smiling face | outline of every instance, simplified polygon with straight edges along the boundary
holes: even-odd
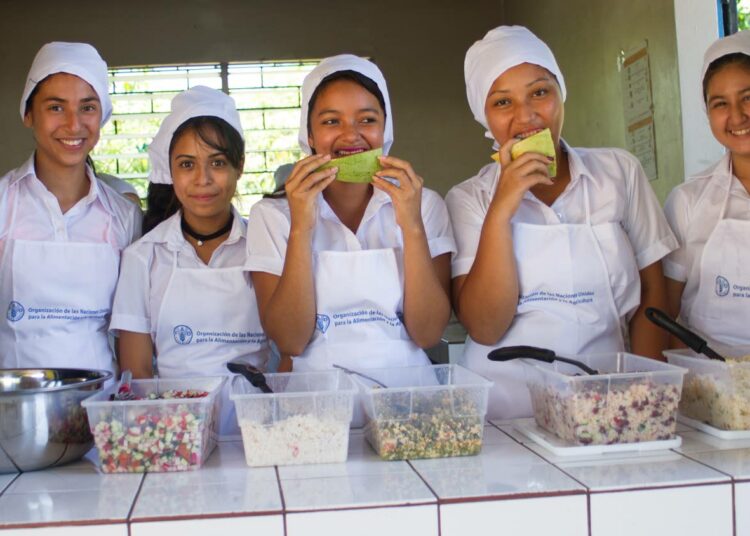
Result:
[[[65,73],[59,73],[50,76],[42,81],[36,88],[24,119],[24,124],[32,129],[36,144],[36,160],[38,165],[50,170],[75,167],[83,168],[87,156],[99,140],[100,126],[102,115],[101,105],[98,95],[89,84],[77,76]]]
[[[225,223],[231,210],[231,202],[242,167],[236,168],[231,164],[225,153],[205,143],[193,127],[181,133],[174,142],[170,155],[170,167],[175,194],[182,206],[186,221],[197,230],[214,230]],[[216,139],[211,140],[213,145],[220,146],[216,132],[212,132]],[[204,131],[204,135],[211,134]]]
[[[308,142],[316,154],[329,154],[335,158],[382,147],[384,138],[385,118],[384,112],[376,96],[354,81],[345,79],[332,81],[319,92],[309,115],[310,128]]]
[[[750,68],[742,63],[734,62],[726,65],[712,75],[706,87],[707,110],[711,130],[716,139],[735,156],[750,156]]]
[[[545,128],[550,128],[555,145],[559,147],[559,139],[563,123],[564,109],[560,88],[554,76],[544,68],[533,64],[524,63],[515,66],[502,73],[495,81],[489,91],[485,103],[485,113],[490,131],[497,142],[501,144],[514,137],[525,138],[538,132]]]

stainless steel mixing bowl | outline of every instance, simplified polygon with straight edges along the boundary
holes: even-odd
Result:
[[[80,402],[102,388],[105,381],[113,376],[109,371],[73,369],[0,369],[0,473],[38,470],[74,461],[83,456],[93,445],[85,410],[81,407]]]

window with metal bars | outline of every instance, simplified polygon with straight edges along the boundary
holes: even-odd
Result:
[[[91,155],[98,172],[115,175],[133,184],[142,199],[146,194],[149,166],[147,148],[163,119],[169,113],[171,99],[177,94],[196,85],[203,85],[222,90],[234,98],[242,120],[246,142],[245,168],[237,189],[237,206],[241,213],[247,214],[253,203],[265,193],[275,189],[273,173],[280,165],[297,161],[302,155],[297,143],[300,108],[300,87],[305,76],[319,62],[315,60],[240,63],[189,64],[168,66],[113,68],[109,71],[110,93],[113,103],[113,117],[102,130],[100,141]]]

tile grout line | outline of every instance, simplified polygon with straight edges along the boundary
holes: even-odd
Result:
[[[734,484],[734,479],[732,479],[732,536],[737,536],[737,496],[735,495]]]
[[[23,474],[19,472],[9,481],[7,485],[3,487],[0,491],[0,496],[4,495],[4,494],[10,487],[10,486]]]
[[[274,470],[276,475],[276,479],[281,501],[282,511],[282,518],[284,531],[284,535],[287,536],[287,511],[282,487],[281,482],[278,465],[274,465]]]
[[[588,529],[588,536],[592,536],[591,501],[591,489],[586,484],[570,474],[555,463],[545,458],[537,452],[531,449],[493,423],[488,421],[488,423],[517,443],[519,445],[525,448],[545,462],[552,466],[572,480],[580,485],[584,487],[586,498],[586,509]]]
[[[144,473],[135,495],[133,499],[133,502],[130,508],[126,517],[126,522],[128,529],[128,535],[131,536],[131,521],[132,515],[141,492],[143,486],[148,475],[148,473]]]
[[[412,465],[411,460],[405,460],[407,464],[414,472],[420,479],[434,496],[436,500],[438,524],[438,536],[442,536],[441,517],[441,499],[435,491],[417,469]]]
[[[708,464],[697,459],[693,457],[687,453],[670,449],[670,451],[674,452],[685,458],[701,465],[712,470],[729,478],[732,483],[733,483],[735,479],[734,476],[721,470],[709,465]]]
[[[590,492],[590,489],[587,485],[570,474],[560,467],[554,462],[548,459],[515,438],[492,423],[488,421],[490,425],[491,425],[507,436],[516,443],[546,463],[552,466],[561,472],[566,476],[585,488],[587,496]]]

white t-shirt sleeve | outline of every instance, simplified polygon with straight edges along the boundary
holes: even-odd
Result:
[[[422,202],[422,215],[427,239],[431,257],[433,258],[447,253],[456,254],[456,247],[453,232],[447,208],[443,199],[435,191],[424,189],[422,193],[423,197]]]
[[[463,183],[451,189],[446,197],[446,203],[454,233],[457,251],[452,260],[452,278],[468,274],[475,259],[486,212],[481,205],[479,193],[472,181]]]
[[[658,261],[677,248],[678,243],[667,222],[660,204],[639,161],[633,156],[623,151],[617,152],[627,157],[622,160],[623,170],[627,177],[627,201],[624,214],[623,227],[627,234],[634,251],[638,268],[640,270]]]
[[[679,243],[679,247],[670,253],[664,260],[664,270],[665,276],[676,281],[685,282],[688,276],[690,268],[690,261],[686,244],[686,234],[689,223],[689,202],[688,198],[685,194],[684,188],[677,187],[671,192],[666,201],[664,210],[667,220]]]
[[[151,322],[149,305],[151,284],[150,279],[150,260],[142,257],[138,249],[131,246],[124,251],[122,255],[120,272],[113,303],[110,325],[110,331],[124,330],[139,333],[151,333]]]
[[[252,207],[248,220],[246,243],[247,247],[247,259],[243,269],[252,272],[265,272],[279,277],[282,273],[290,230],[290,222],[286,215],[278,208],[279,200],[261,200]]]
[[[131,242],[132,243],[138,240],[142,235],[142,228],[143,214],[139,207],[138,207],[133,204],[132,220],[130,224]]]

